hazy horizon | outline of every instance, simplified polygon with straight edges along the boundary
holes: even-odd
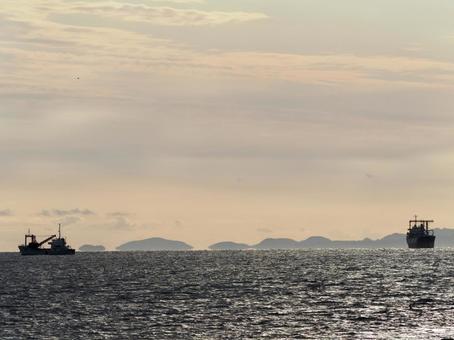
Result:
[[[379,2],[308,0],[169,0],[165,1],[145,0],[110,1],[84,0],[4,0],[0,9],[0,155],[3,163],[0,169],[0,251],[15,251],[29,228],[39,236],[54,233],[61,222],[73,248],[85,244],[102,244],[111,250],[123,242],[153,237],[181,240],[201,249],[220,241],[255,243],[267,237],[286,237],[298,240],[317,235],[335,239],[379,238],[395,232],[403,233],[412,215],[435,219],[434,227],[453,226],[454,182],[454,102],[452,98],[454,87],[454,1],[384,0]]]

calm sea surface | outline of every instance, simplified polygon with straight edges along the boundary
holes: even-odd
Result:
[[[17,254],[0,253],[0,339],[174,339],[321,338],[391,338],[440,339],[454,337],[454,250],[322,250],[276,251],[188,252],[166,252],[78,254],[64,257],[22,257]]]

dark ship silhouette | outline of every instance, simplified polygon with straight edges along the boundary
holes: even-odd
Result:
[[[21,255],[75,255],[75,250],[70,247],[66,242],[65,238],[61,238],[61,226],[59,223],[58,238],[54,235],[51,236],[40,242],[36,241],[36,235],[30,234],[30,230],[25,236],[25,241],[23,245],[18,245]],[[41,246],[45,244],[47,241],[51,248],[42,248]]]
[[[433,230],[429,229],[429,224],[435,222],[432,220],[418,220],[416,215],[415,219],[409,221],[409,225],[406,237],[407,243],[409,248],[434,248],[435,236]]]

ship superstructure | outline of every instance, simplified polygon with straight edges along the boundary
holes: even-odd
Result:
[[[409,248],[434,248],[435,236],[433,230],[429,229],[429,224],[435,222],[432,220],[419,220],[416,215],[415,218],[409,221],[409,225],[406,238],[407,242]]]
[[[61,237],[61,226],[59,223],[58,235],[58,239],[56,235],[52,235],[40,242],[38,242],[35,235],[30,233],[30,231],[25,235],[24,244],[19,246],[19,248],[21,255],[71,255],[75,254],[75,250],[70,247],[66,242],[65,238]],[[42,247],[46,242],[50,245],[50,248],[46,248]]]

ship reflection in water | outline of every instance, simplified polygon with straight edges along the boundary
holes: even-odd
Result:
[[[410,220],[407,234],[406,238],[407,242],[409,248],[434,248],[435,236],[433,230],[429,229],[429,224],[435,222],[432,220],[418,220],[416,215],[414,220]]]
[[[65,238],[61,237],[61,226],[59,223],[58,238],[54,235],[47,238],[40,242],[36,241],[36,235],[30,233],[30,230],[25,236],[24,244],[18,246],[20,251],[21,255],[75,255],[75,250],[70,247],[66,242]],[[44,248],[42,247],[47,241],[51,248]]]

